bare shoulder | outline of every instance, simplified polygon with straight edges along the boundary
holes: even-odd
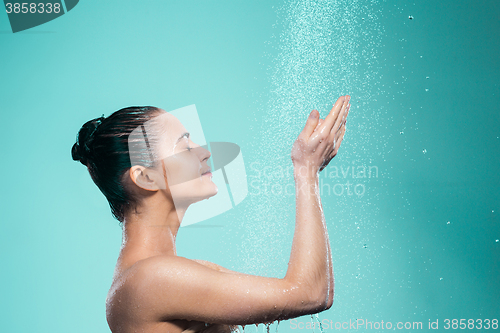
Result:
[[[106,304],[106,308],[108,323],[111,325],[113,321],[123,323],[123,321],[140,322],[146,321],[151,322],[164,320],[166,318],[158,318],[157,311],[152,311],[156,302],[154,292],[159,287],[162,292],[162,300],[167,301],[171,295],[172,299],[176,299],[179,288],[179,277],[182,280],[189,280],[189,276],[195,272],[206,271],[216,271],[218,274],[223,273],[236,273],[217,264],[202,260],[193,260],[177,256],[166,256],[160,255],[137,261],[119,276],[113,283],[108,293]]]
[[[106,302],[106,315],[108,323],[110,327],[122,327],[136,323],[155,320],[158,318],[150,318],[148,313],[140,310],[141,280],[149,275],[150,277],[156,272],[170,266],[181,266],[183,261],[180,257],[168,256],[156,256],[140,260],[136,262],[115,278],[108,292]]]
[[[169,272],[177,271],[185,266],[196,265],[202,264],[183,257],[159,255],[137,261],[118,276],[113,282],[108,294],[108,298],[116,294],[133,296],[131,295],[138,286],[142,280],[154,277],[155,273],[165,274]]]

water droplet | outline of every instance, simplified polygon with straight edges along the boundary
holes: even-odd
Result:
[[[413,16],[410,15],[409,18],[411,21],[413,18]]]
[[[427,88],[424,90],[427,92],[430,90]]]
[[[427,153],[427,150],[425,149],[424,148],[422,152],[425,154]]]
[[[440,281],[444,279],[442,278],[441,276]]]
[[[450,221],[447,221],[448,226],[450,223]]]
[[[497,239],[494,241],[498,243],[500,240],[498,239]]]
[[[401,131],[400,134],[404,134],[404,131]]]
[[[367,244],[364,244],[363,247],[366,248],[367,248]]]
[[[427,76],[426,75],[426,79],[429,79],[431,77]]]
[[[314,315],[316,319],[319,324],[319,326],[321,333],[324,333],[324,328],[323,330],[322,324],[319,318],[319,316],[317,313]]]

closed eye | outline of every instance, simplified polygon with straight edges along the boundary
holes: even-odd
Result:
[[[187,133],[185,133],[177,140],[179,141],[185,138],[186,138],[189,143],[189,138],[190,134],[186,132]],[[191,149],[193,148],[189,147],[189,145],[185,148],[189,151],[193,150]]]

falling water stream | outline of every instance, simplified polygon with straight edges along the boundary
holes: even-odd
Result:
[[[264,165],[283,170],[290,170],[290,152],[293,142],[302,129],[309,112],[313,109],[320,111],[321,118],[325,117],[338,97],[347,94],[351,95],[350,123],[355,125],[358,137],[352,142],[349,151],[342,152],[351,160],[370,157],[376,143],[369,139],[378,126],[378,114],[375,108],[363,108],[371,101],[376,99],[379,92],[373,82],[378,79],[377,48],[380,44],[377,1],[345,0],[289,0],[276,10],[277,15],[276,32],[269,44],[272,50],[267,55],[271,64],[268,69],[269,90],[261,107],[256,110],[255,118],[262,117],[258,122],[260,127],[255,129],[258,135],[253,143],[256,154]],[[292,239],[294,214],[289,209],[294,203],[294,194],[283,196],[283,189],[289,184],[293,184],[293,178],[280,172],[261,175],[260,170],[258,176],[250,174],[249,183],[256,181],[260,186],[258,196],[251,196],[254,204],[246,206],[242,225],[247,236],[242,245],[254,252],[241,260],[247,266],[246,270],[261,275],[279,275],[282,268],[286,266],[289,256],[289,243]],[[324,332],[318,314],[311,316],[314,329],[319,322],[319,331]],[[339,213],[348,209],[341,207],[342,199],[338,198]],[[282,192],[278,194],[266,189],[280,188]],[[364,109],[360,115],[355,112],[360,106]],[[267,333],[270,333],[270,324],[266,324]],[[371,122],[362,121],[366,116]]]
[[[340,153],[349,161],[370,159],[374,152],[384,151],[378,147],[380,141],[370,139],[378,129],[379,109],[364,107],[377,97],[379,88],[372,82],[378,79],[377,50],[380,32],[374,1],[346,0],[290,0],[277,9],[276,31],[269,44],[267,76],[269,83],[269,90],[261,100],[262,104],[255,108],[255,139],[250,145],[255,153],[249,154],[249,158],[253,157],[256,163],[249,167],[249,197],[253,203],[244,208],[241,224],[246,236],[241,245],[245,248],[245,257],[240,259],[247,271],[257,274],[279,275],[288,262],[290,241],[293,235],[294,212],[288,209],[294,205],[293,177],[290,153],[293,142],[302,129],[310,111],[316,108],[320,113],[321,119],[325,117],[338,97],[345,94],[351,95],[351,110],[346,127],[355,126],[355,139],[350,138],[348,134],[344,141],[348,141],[349,148]],[[343,203],[340,196],[337,201],[340,207]]]

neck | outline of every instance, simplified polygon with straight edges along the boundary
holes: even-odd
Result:
[[[180,224],[187,208],[183,208],[175,207],[172,201],[167,199],[162,192],[160,191],[143,200],[140,206],[135,210],[130,210],[125,216],[123,224],[123,228],[122,247],[120,257],[126,253],[139,260],[149,257],[159,255],[176,255],[175,241]]]

